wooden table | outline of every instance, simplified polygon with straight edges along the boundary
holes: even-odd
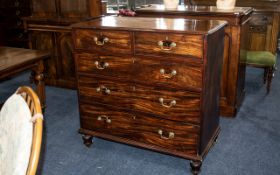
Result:
[[[220,107],[222,116],[235,117],[237,112],[242,104],[245,94],[245,78],[246,64],[244,64],[246,58],[244,55],[245,51],[248,50],[249,42],[248,36],[249,24],[250,17],[253,11],[252,7],[236,7],[231,10],[220,10],[213,6],[180,6],[176,9],[171,9],[169,10],[165,9],[163,5],[151,5],[153,6],[137,9],[136,12],[137,16],[142,17],[156,17],[179,18],[195,19],[206,20],[224,20],[228,22],[228,26],[226,28],[226,32],[224,48],[224,54],[222,76],[221,88],[220,93]],[[198,26],[194,25],[193,27],[195,28]],[[180,27],[179,23],[177,27]]]
[[[18,48],[4,47],[0,47],[0,81],[13,76],[21,73],[24,71],[28,70],[32,70],[31,76],[33,81],[36,85],[37,86],[36,90],[41,102],[43,109],[45,106],[45,94],[44,73],[43,75],[44,69],[44,65],[43,63],[46,58],[50,57],[50,53],[45,51],[41,51],[28,49]]]

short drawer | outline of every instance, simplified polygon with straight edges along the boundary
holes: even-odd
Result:
[[[172,59],[172,61],[167,58],[146,58],[142,57],[140,58],[134,58],[134,77],[135,81],[146,83],[153,85],[160,86],[167,86],[170,88],[175,88],[188,89],[188,88],[192,90],[201,91],[202,85],[202,64],[192,63],[187,62],[182,59]]]
[[[134,87],[128,83],[124,83],[119,81],[113,81],[109,79],[106,79],[98,77],[89,77],[82,75],[78,75],[78,89],[80,102],[81,101],[89,103],[97,103],[95,102],[116,106],[131,109],[133,105],[132,103],[133,89]]]
[[[121,31],[93,30],[81,29],[77,29],[79,30],[74,30],[75,40],[74,39],[74,44],[76,49],[83,49],[92,51],[96,51],[106,53],[126,54],[130,54],[131,52],[131,41],[130,34],[129,32]]]
[[[114,81],[108,79],[104,79],[96,77],[91,77],[79,76],[78,79],[79,91],[79,95],[80,101],[85,102],[90,104],[95,103],[99,103],[117,107],[125,109],[128,109],[149,114],[147,115],[158,117],[175,121],[188,122],[194,124],[200,124],[200,93],[195,93],[182,90],[174,89],[168,89],[151,86],[151,87],[126,82]]]
[[[185,55],[201,59],[202,57],[203,59],[203,36],[199,35],[195,35],[173,34],[165,33],[139,32],[135,32],[135,53],[138,54],[143,55],[143,53],[155,55],[162,55],[166,56],[175,55],[181,55],[185,56]]]
[[[124,138],[153,146],[157,146],[190,154],[195,155],[197,149],[199,134],[199,127],[178,122],[174,122],[156,118],[150,117],[145,116],[134,113],[128,113],[105,107],[94,105],[80,104],[81,124],[81,128],[105,134],[112,135],[119,137]]]
[[[123,57],[113,56],[101,56],[96,54],[82,53],[81,54],[77,54],[75,55],[76,63],[76,69],[78,73],[83,73],[100,75],[107,76],[113,76],[126,79],[132,74],[132,68],[133,60],[129,57],[121,56]]]

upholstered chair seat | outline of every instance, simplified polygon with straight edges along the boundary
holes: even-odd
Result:
[[[268,51],[248,51],[247,53],[246,60],[246,64],[249,66],[251,66],[264,69],[264,76],[263,81],[264,79],[264,84],[267,83],[267,95],[270,91],[270,89],[272,78],[274,75],[275,66],[276,62],[276,55],[275,55]]]

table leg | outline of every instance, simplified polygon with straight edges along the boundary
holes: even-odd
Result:
[[[44,64],[43,60],[39,62],[37,68],[35,70],[35,75],[34,77],[35,81],[34,81],[36,85],[36,91],[40,100],[43,112],[46,106],[45,105],[45,90],[44,73]]]

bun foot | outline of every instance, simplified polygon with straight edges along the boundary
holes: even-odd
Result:
[[[82,138],[85,146],[86,145],[88,147],[90,147],[93,143],[93,139],[92,141],[93,137],[94,136],[87,135],[83,135]]]
[[[191,170],[193,174],[194,175],[198,175],[199,174],[202,163],[202,161],[190,161]]]
[[[218,140],[218,136],[220,135],[217,135],[214,139],[214,144],[216,144]]]

